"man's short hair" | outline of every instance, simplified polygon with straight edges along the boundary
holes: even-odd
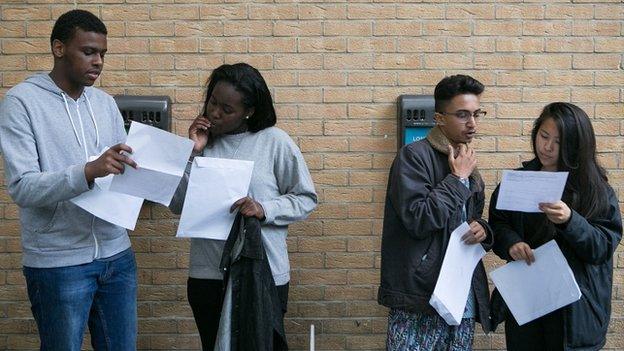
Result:
[[[103,22],[95,15],[88,11],[76,9],[67,12],[61,15],[54,24],[50,39],[51,44],[56,39],[60,40],[61,42],[66,43],[71,39],[78,28],[79,28],[87,32],[94,32],[107,35],[107,29]]]
[[[457,95],[469,94],[480,95],[484,90],[484,85],[477,80],[469,76],[460,74],[443,78],[436,86],[434,91],[435,105],[435,112],[445,112],[443,110],[447,103]]]

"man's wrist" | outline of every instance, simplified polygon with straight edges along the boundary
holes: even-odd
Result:
[[[85,178],[88,184],[93,182],[95,178],[92,173],[90,165],[90,161],[85,164],[84,171]]]

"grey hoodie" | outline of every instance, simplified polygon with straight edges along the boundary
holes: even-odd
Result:
[[[73,204],[68,200],[90,189],[83,171],[88,158],[115,144],[125,141],[126,136],[121,115],[112,97],[99,89],[86,87],[78,99],[74,100],[62,91],[47,74],[36,74],[9,90],[0,104],[0,142],[8,191],[11,197],[19,207],[24,266],[40,268],[69,266],[92,262],[94,259],[110,257],[130,247],[127,231],[123,228],[101,220]]]

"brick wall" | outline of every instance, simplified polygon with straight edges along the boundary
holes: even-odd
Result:
[[[489,114],[481,123],[478,141],[479,163],[490,193],[500,177],[501,170],[513,168],[531,156],[529,144],[531,123],[545,104],[557,100],[574,102],[583,107],[594,120],[602,164],[609,170],[611,183],[624,199],[623,147],[624,116],[624,6],[620,0],[586,1],[468,1],[460,3],[441,1],[396,1],[260,2],[176,0],[83,0],[78,5],[101,16],[109,30],[105,71],[97,84],[110,93],[169,95],[173,99],[174,131],[182,136],[199,110],[204,86],[210,70],[221,64],[245,61],[260,69],[271,87],[278,113],[278,125],[288,131],[302,149],[314,178],[321,204],[308,221],[291,226],[289,244],[293,267],[287,330],[292,349],[305,349],[309,324],[316,324],[318,350],[378,350],[384,347],[387,310],[376,304],[380,257],[379,253],[384,194],[388,169],[395,152],[395,100],[399,94],[431,94],[436,83],[445,75],[462,72],[475,76],[488,87],[482,101]],[[173,238],[178,220],[163,207],[147,205],[135,232],[131,233],[139,267],[139,349],[198,349],[199,343],[185,291],[188,260],[188,241]],[[0,0],[0,95],[33,72],[52,68],[48,36],[55,18],[75,5],[70,1],[30,0]],[[0,349],[37,349],[38,343],[21,273],[18,210],[4,190],[0,194]],[[619,249],[615,261],[613,315],[607,348],[624,350],[624,261]],[[494,351],[505,348],[501,332],[487,336],[478,333],[475,348]],[[488,254],[488,267],[501,263]]]

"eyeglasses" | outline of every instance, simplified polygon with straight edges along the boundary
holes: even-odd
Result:
[[[475,121],[476,120],[483,117],[487,114],[487,111],[481,110],[477,110],[471,113],[471,112],[464,110],[459,110],[461,111],[453,112],[438,112],[439,114],[444,115],[452,115],[457,117],[461,122],[466,123],[470,120],[470,117],[474,117]]]

